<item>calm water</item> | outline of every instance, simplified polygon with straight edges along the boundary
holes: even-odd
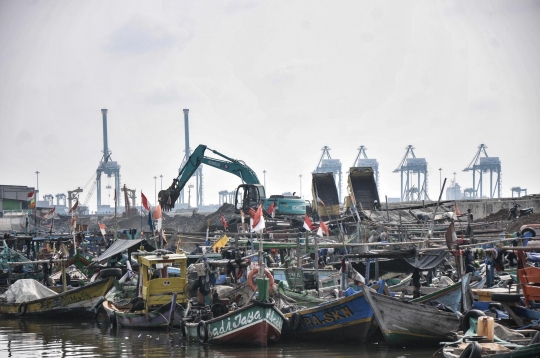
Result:
[[[28,318],[0,318],[0,357],[249,357],[333,357],[426,358],[431,357],[437,348],[417,349],[390,348],[380,345],[363,346],[356,344],[280,343],[266,348],[230,347],[207,345],[183,341],[179,330],[165,331],[131,330],[113,327],[99,316],[97,321],[92,319],[75,321]],[[435,357],[443,357],[440,353]]]

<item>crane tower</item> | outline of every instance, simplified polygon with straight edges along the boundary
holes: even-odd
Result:
[[[103,173],[108,177],[115,176],[115,187],[114,185],[116,196],[115,198],[117,207],[120,203],[120,165],[115,161],[111,161],[111,153],[108,147],[107,124],[107,109],[101,109],[102,114],[103,118],[103,156],[97,169],[96,174],[97,200],[97,209],[99,210],[101,206],[101,177]]]
[[[428,182],[427,178],[428,174],[427,167],[427,163],[425,158],[416,158],[413,145],[409,145],[406,149],[407,151],[400,164],[393,172],[401,172],[401,201],[425,200],[429,200],[428,193]],[[416,188],[412,182],[412,175],[417,174],[417,186]]]
[[[473,187],[465,190],[471,193],[473,198],[483,197],[483,174],[489,172],[490,178],[490,184],[489,198],[495,198],[495,190],[497,193],[497,197],[501,198],[501,163],[498,157],[489,157],[486,151],[487,146],[484,144],[480,144],[477,153],[469,165],[463,171],[473,171]],[[496,174],[495,187],[493,184],[493,174]],[[478,173],[478,181],[476,181],[476,173]]]

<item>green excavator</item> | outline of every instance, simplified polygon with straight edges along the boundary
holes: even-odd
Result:
[[[222,170],[240,177],[243,183],[237,187],[234,204],[236,213],[240,213],[241,209],[245,214],[249,214],[249,208],[257,209],[258,205],[261,203],[266,211],[271,204],[275,203],[276,215],[286,216],[305,215],[306,211],[306,205],[304,200],[299,197],[292,195],[272,195],[267,199],[264,186],[260,182],[255,172],[241,160],[236,160],[206,146],[201,144],[195,150],[184,165],[180,170],[178,175],[168,189],[160,191],[158,197],[159,203],[164,211],[171,211],[174,207],[174,203],[178,200],[181,191],[201,164],[205,164],[218,169]],[[224,159],[211,158],[204,155],[207,149]]]

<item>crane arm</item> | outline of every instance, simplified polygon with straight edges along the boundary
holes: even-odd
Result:
[[[213,167],[230,173],[240,177],[242,181],[248,184],[260,184],[259,180],[255,172],[243,162],[229,157],[217,151],[211,149],[206,146],[201,144],[194,151],[180,170],[178,175],[168,189],[160,191],[158,197],[159,202],[163,210],[171,210],[179,196],[181,191],[201,164],[206,164]],[[207,157],[204,154],[207,149],[226,160]]]

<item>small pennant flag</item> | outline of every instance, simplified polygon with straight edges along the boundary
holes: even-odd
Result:
[[[275,210],[276,206],[276,200],[274,200],[274,202],[268,207],[267,211],[269,214],[273,214]]]
[[[73,206],[69,211],[69,213],[70,213],[74,212],[77,208],[79,204],[78,199]]]
[[[223,225],[226,230],[228,230],[228,226],[227,222],[225,218],[220,211],[220,217]]]
[[[325,221],[320,221],[320,225],[317,234],[322,237],[324,232],[325,235],[326,233],[326,236],[329,236],[329,231],[328,226],[323,222]]]
[[[458,216],[462,216],[462,214],[459,210],[458,205],[457,207],[457,202],[455,202],[455,214]]]
[[[313,222],[312,221],[306,213],[303,226],[307,231],[311,231],[313,226]]]
[[[45,217],[47,218],[45,219],[49,219],[53,217],[54,216],[55,208],[54,206],[48,213]]]
[[[100,222],[98,222],[98,225],[103,236],[107,235],[106,234],[106,228],[107,228],[105,224]]]
[[[446,243],[448,248],[451,250],[453,246],[453,245],[457,240],[457,236],[455,232],[454,222],[452,221],[449,226],[445,234]]]
[[[265,222],[262,211],[262,204],[259,204],[257,211],[252,208],[250,208],[250,215],[251,231],[254,232],[260,231],[264,229],[265,227]]]
[[[34,209],[36,205],[35,206],[36,202],[35,204],[35,198],[32,198],[30,202],[29,207],[32,209]]]
[[[142,204],[143,206],[146,210],[150,210],[149,204],[147,199],[145,195],[144,195],[141,190],[141,192]]]
[[[153,213],[153,219],[155,220],[162,219],[162,210],[160,205],[158,205],[154,208]]]
[[[27,197],[29,201],[33,196],[34,196],[35,192],[36,191],[31,191],[33,192],[28,193]]]

